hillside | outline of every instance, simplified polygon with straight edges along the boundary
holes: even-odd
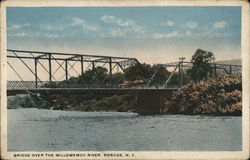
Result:
[[[223,64],[227,64],[240,65],[242,64],[242,59],[234,59],[232,60],[218,61],[216,61],[216,63]]]

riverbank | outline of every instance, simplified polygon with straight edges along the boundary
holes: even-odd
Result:
[[[28,94],[12,96],[8,97],[8,109],[25,108],[35,108],[46,109],[59,110],[82,111],[103,111],[126,112],[131,112],[135,111],[136,101],[136,94],[122,94],[112,93],[110,94],[93,94],[71,95],[62,95],[54,94],[46,95],[34,96]]]
[[[242,116],[242,83],[240,75],[221,75],[215,78],[210,78],[206,81],[202,81],[197,83],[189,83],[181,87],[166,104],[164,112],[171,114],[190,114],[195,115],[193,114],[226,115],[231,115]]]
[[[102,98],[103,99],[98,100],[94,98],[90,100],[87,100],[82,102],[78,105],[71,107],[72,110],[81,111],[107,111],[126,112],[131,112],[135,111],[136,101],[136,95],[130,94],[124,94],[120,95],[114,95]]]
[[[163,114],[167,114],[208,115],[230,115],[241,116],[242,112],[242,84],[240,75],[220,75],[220,76],[196,83],[189,83],[183,86],[170,98],[165,103]],[[55,94],[35,96],[29,95],[20,95],[8,98],[8,109],[19,108],[38,108],[58,110],[92,111],[103,111],[126,112],[131,112],[135,111],[137,99],[135,94],[128,94],[114,92],[109,94],[100,93],[96,94],[68,95],[59,95]]]

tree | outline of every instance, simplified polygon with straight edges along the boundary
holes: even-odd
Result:
[[[192,57],[192,59],[191,61],[193,64],[192,68],[187,71],[187,72],[195,82],[197,82],[206,79],[210,75],[212,75],[213,71],[213,70],[210,64],[212,62],[215,60],[214,54],[212,52],[208,52],[204,50],[198,49],[197,50]]]
[[[159,64],[155,64],[157,65],[153,65],[152,70],[157,71],[157,72],[154,77],[152,82],[155,84],[159,85],[163,85],[166,81],[170,75],[172,73],[170,72],[166,69],[166,68]]]
[[[118,72],[111,75],[109,74],[107,69],[103,67],[98,66],[91,70],[87,70],[84,74],[79,76],[80,77],[70,77],[68,81],[54,82],[47,84],[46,84],[42,87],[55,88],[75,87],[81,88],[96,87],[113,87],[117,86],[125,81],[125,77],[124,73],[122,73]]]
[[[125,76],[126,80],[132,81],[137,80],[141,80],[145,81],[149,79],[150,75],[152,75],[153,71],[150,65],[145,63],[143,64],[136,64],[133,66],[128,67],[125,71]]]
[[[118,72],[116,73],[114,73],[111,77],[111,83],[115,85],[117,85],[123,83],[125,81],[125,77],[124,73]]]
[[[78,77],[76,77],[76,84],[80,87],[94,87],[92,86],[101,87],[99,86],[104,85],[104,81],[106,80],[108,76],[107,71],[107,69],[99,66],[96,67],[92,70],[88,70],[82,75]],[[68,84],[71,85],[72,83],[71,84],[71,80],[70,78]]]

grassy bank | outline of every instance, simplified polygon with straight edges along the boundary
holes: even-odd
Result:
[[[71,95],[62,95],[54,94],[46,95],[42,95],[38,97],[27,94],[19,95],[8,97],[8,109],[25,108],[38,108],[43,109],[64,110],[87,111],[107,111],[128,112],[133,111],[135,110],[136,102],[136,95],[134,94],[119,94],[113,93],[111,94],[93,94]]]
[[[50,104],[45,100],[41,99],[40,97],[28,94],[19,94],[21,95],[11,96],[7,97],[7,108],[9,109],[26,108],[37,108],[48,109],[50,108]]]
[[[207,80],[196,83],[189,83],[181,87],[173,96],[170,101],[167,102],[165,108],[165,113],[172,114],[198,114],[221,115],[242,115],[242,83],[240,75],[221,75],[216,78],[211,78]]]

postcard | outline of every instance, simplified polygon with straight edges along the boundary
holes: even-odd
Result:
[[[98,0],[92,1],[86,0],[72,1],[64,0],[42,1],[20,1],[9,0],[1,2],[1,159],[8,159],[245,159],[249,158],[249,100],[250,50],[249,46],[250,28],[249,3],[245,1],[228,0],[214,1],[184,1],[144,0],[140,1],[120,0]]]

